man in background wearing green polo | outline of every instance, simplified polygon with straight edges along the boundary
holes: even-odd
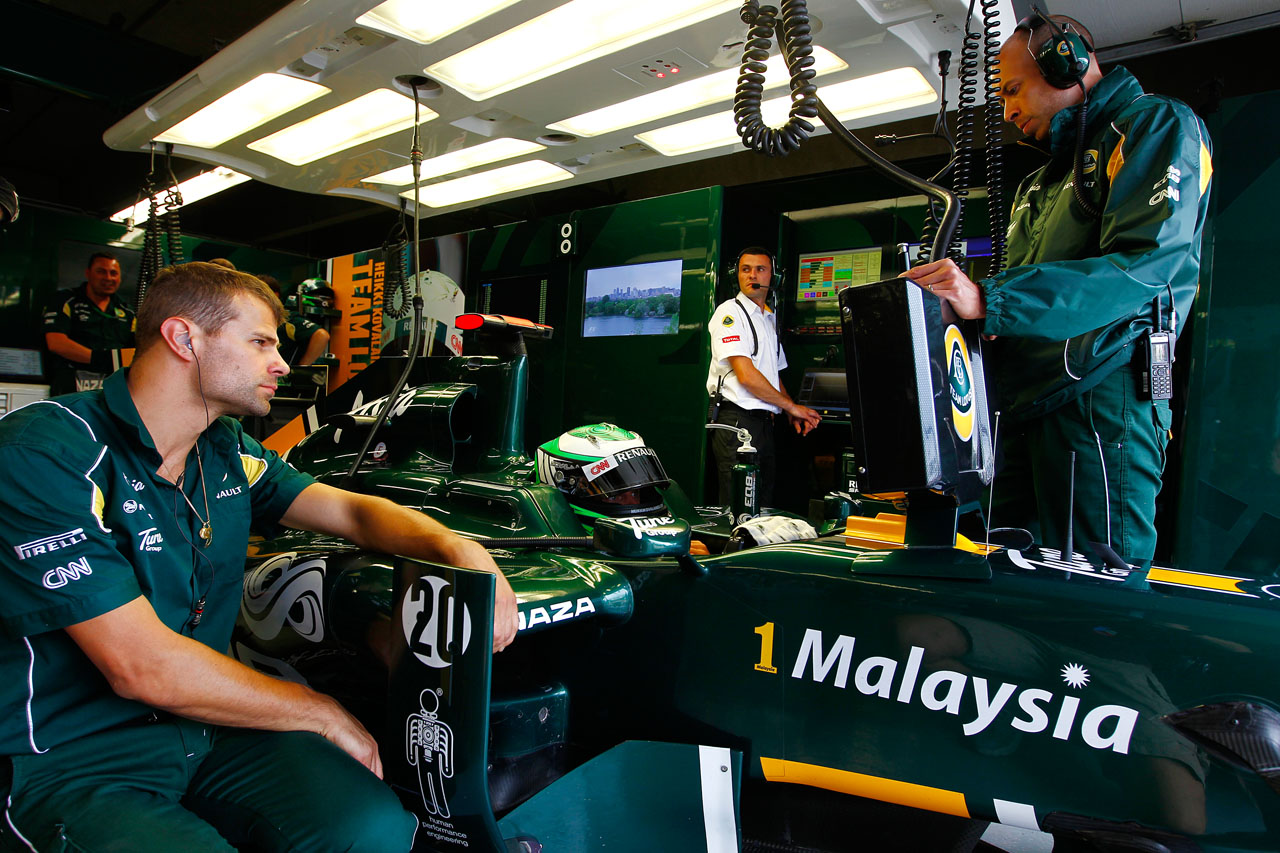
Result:
[[[51,392],[55,395],[100,387],[105,376],[127,363],[134,346],[135,312],[117,293],[121,280],[121,267],[114,255],[99,251],[90,256],[85,274],[87,278],[79,286],[59,292],[46,309],[43,320],[46,346],[50,355]]]
[[[247,436],[229,415],[266,415],[279,378],[289,372],[275,346],[282,305],[257,278],[209,264],[193,263],[168,269],[156,278],[138,318],[138,353],[130,370],[113,373],[99,389],[36,403],[0,419],[0,809],[0,850],[229,851],[242,844],[265,850],[408,851],[417,823],[382,782],[378,749],[370,734],[333,699],[303,686],[266,677],[225,656],[238,607],[249,526],[268,532],[277,524],[341,536],[361,546],[497,574],[494,650],[502,650],[516,635],[516,606],[510,587],[484,550],[413,510],[316,483]]]

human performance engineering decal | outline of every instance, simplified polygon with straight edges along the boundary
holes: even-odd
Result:
[[[789,672],[790,677],[842,690],[855,689],[859,694],[959,716],[967,694],[977,713],[960,727],[967,738],[987,730],[1006,707],[1018,709],[1008,725],[1028,734],[1048,732],[1055,739],[1069,741],[1078,738],[1092,748],[1127,755],[1140,711],[1115,703],[1083,708],[1082,697],[1058,694],[1041,688],[1026,688],[1010,682],[994,683],[980,676],[942,669],[922,674],[925,649],[912,645],[905,662],[885,655],[855,659],[856,637],[841,634],[829,641],[820,629],[807,628]],[[774,662],[774,623],[770,622],[753,629],[760,638],[760,660],[753,665],[756,671],[779,674]],[[1070,689],[1085,689],[1091,678],[1086,668],[1065,660],[1059,674]]]
[[[405,738],[407,761],[416,769],[419,781],[419,789],[425,811],[435,818],[449,818],[450,814],[444,780],[453,777],[453,757],[454,737],[451,727],[439,718],[441,688],[421,690],[418,711],[409,715],[406,721]],[[444,835],[428,825],[428,832],[437,839],[459,843],[455,837]]]

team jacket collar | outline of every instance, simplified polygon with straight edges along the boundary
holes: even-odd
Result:
[[[129,368],[124,368],[113,373],[103,381],[103,392],[107,408],[124,432],[136,435],[140,444],[145,450],[142,455],[150,454],[157,466],[163,461],[130,395],[127,383]],[[216,422],[200,436],[220,448],[226,446],[232,438],[229,430],[220,427],[220,423]]]
[[[105,379],[102,386],[107,408],[124,432],[136,435],[141,445],[153,454],[158,464],[160,456],[149,433],[138,412],[130,394],[127,383],[128,368],[113,373]]]
[[[1108,121],[1124,106],[1144,94],[1138,81],[1123,67],[1117,66],[1109,72],[1089,91],[1087,99],[1088,114],[1085,134],[1090,133],[1099,121]],[[1051,152],[1054,157],[1074,151],[1076,119],[1081,106],[1076,105],[1062,110],[1051,120]]]

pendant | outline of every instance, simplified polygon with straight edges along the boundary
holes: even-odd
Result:
[[[203,541],[203,546],[208,547],[212,541],[212,527],[211,522],[205,522],[199,530],[199,536]]]

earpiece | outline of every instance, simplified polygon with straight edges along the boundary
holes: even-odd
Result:
[[[1016,30],[1026,30],[1029,34],[1041,26],[1048,25],[1053,32],[1040,48],[1031,54],[1046,82],[1057,89],[1067,89],[1081,84],[1090,64],[1091,45],[1078,33],[1069,31],[1043,13],[1033,3],[1032,14],[1017,23]]]
[[[177,339],[179,343],[185,345],[190,351],[194,352],[193,346],[189,334],[186,334]]]

